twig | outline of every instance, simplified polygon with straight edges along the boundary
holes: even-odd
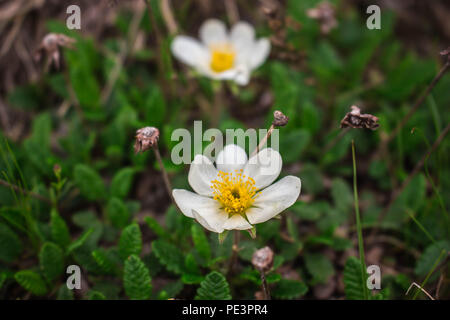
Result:
[[[410,290],[413,286],[416,286],[418,288],[424,293],[432,300],[435,300],[428,292],[415,282],[413,282],[409,287],[407,290],[405,295],[408,295]]]
[[[395,201],[398,197],[412,180],[417,173],[422,169],[426,160],[439,146],[449,131],[450,129],[450,123],[449,123],[427,152],[420,160],[416,165],[413,170],[409,175],[404,181],[400,187],[400,188],[395,191],[389,203],[385,208],[381,214],[379,215],[378,220],[374,228],[371,233],[370,237],[374,236],[381,222],[384,218]]]
[[[269,129],[267,133],[264,137],[260,142],[256,148],[251,155],[250,158],[257,154],[260,150],[265,144],[275,128],[275,126],[276,125],[272,124]]]
[[[40,200],[46,202],[50,204],[53,204],[51,200],[39,194],[35,193],[31,191],[25,190],[16,185],[10,183],[4,180],[0,179],[0,185],[11,188],[23,194],[25,194]]]
[[[163,18],[165,22],[167,28],[170,34],[171,35],[175,35],[178,31],[178,26],[176,21],[174,17],[171,5],[170,0],[161,0],[161,9]]]
[[[432,81],[428,86],[425,91],[418,99],[413,106],[392,132],[389,135],[386,139],[382,141],[379,151],[386,150],[387,146],[392,140],[400,131],[403,127],[417,110],[424,101],[431,91],[446,72],[450,67],[450,60],[447,59],[446,63],[443,66],[435,77]]]
[[[237,23],[240,19],[239,17],[239,13],[236,5],[235,0],[225,0],[224,2],[227,15],[228,18],[230,23],[233,24]]]
[[[262,270],[260,270],[260,274],[262,283],[263,293],[264,291],[265,300],[271,300],[270,290],[269,289],[265,275],[265,272]]]

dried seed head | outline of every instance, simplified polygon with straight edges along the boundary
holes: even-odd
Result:
[[[136,134],[136,138],[134,146],[135,153],[144,152],[152,148],[157,142],[159,138],[159,131],[157,128],[153,127],[145,127],[138,130],[137,130]]]
[[[360,109],[356,106],[351,106],[351,111],[347,113],[341,122],[341,128],[345,128],[349,127],[354,128],[365,128],[373,130],[377,129],[379,126],[377,117],[370,114],[361,114]]]
[[[277,109],[274,113],[274,119],[272,123],[275,127],[284,126],[288,123],[289,119],[289,118],[280,111],[278,110]]]
[[[273,262],[274,252],[267,246],[254,252],[253,256],[252,257],[252,263],[255,268],[262,272],[266,272],[272,268]]]
[[[320,24],[321,32],[324,34],[328,34],[331,30],[337,26],[337,21],[335,17],[335,10],[333,6],[327,1],[323,1],[314,8],[307,10],[307,14],[310,18],[318,20]]]
[[[70,49],[74,49],[74,44],[76,40],[67,36],[63,34],[49,33],[43,39],[40,45],[35,54],[35,58],[38,62],[42,57],[43,53],[46,53],[49,62],[53,62],[58,70],[60,65],[60,56],[59,47],[65,47]]]

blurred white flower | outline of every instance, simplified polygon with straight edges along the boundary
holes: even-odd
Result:
[[[244,230],[251,229],[254,224],[262,223],[276,216],[296,202],[300,193],[301,185],[300,178],[293,176],[286,176],[276,183],[272,184],[279,175],[282,167],[282,158],[278,152],[270,148],[264,149],[248,160],[246,153],[242,148],[236,145],[228,145],[217,155],[216,166],[206,157],[202,155],[197,155],[191,165],[188,177],[189,183],[195,192],[179,189],[173,189],[173,196],[182,213],[188,217],[194,218],[204,227],[212,232],[221,233],[226,230]]]
[[[263,64],[270,52],[270,42],[267,38],[255,39],[255,30],[249,23],[243,22],[236,23],[232,28],[229,34],[223,22],[215,19],[211,19],[204,22],[200,29],[199,34],[201,42],[191,37],[181,35],[174,38],[171,47],[172,52],[175,57],[184,63],[194,68],[200,73],[213,79],[220,80],[233,80],[240,85],[246,85],[249,81],[251,71]]]

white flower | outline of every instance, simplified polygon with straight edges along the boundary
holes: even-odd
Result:
[[[204,22],[200,29],[199,34],[201,42],[191,37],[181,35],[175,37],[171,45],[172,52],[177,59],[194,68],[200,73],[213,79],[220,80],[234,80],[237,84],[246,85],[249,81],[251,71],[259,67],[266,59],[270,51],[270,42],[267,38],[255,39],[255,32],[253,27],[249,23],[243,22],[236,23],[228,34],[224,23],[219,20],[211,19]]]
[[[188,177],[189,183],[196,193],[181,189],[173,189],[173,196],[182,213],[188,217],[194,218],[204,227],[213,232],[221,233],[225,230],[244,230],[251,229],[253,225],[264,222],[274,217],[295,203],[300,193],[301,185],[300,178],[293,176],[286,176],[276,183],[272,184],[279,175],[282,167],[282,159],[278,152],[270,148],[264,149],[248,160],[246,153],[242,148],[236,145],[228,145],[217,155],[216,166],[206,157],[202,155],[197,155],[191,165]]]

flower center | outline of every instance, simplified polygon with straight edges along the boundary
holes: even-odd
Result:
[[[211,188],[213,189],[214,199],[220,202],[224,209],[229,215],[240,214],[244,214],[247,209],[253,204],[257,195],[257,188],[253,186],[256,184],[253,179],[242,174],[242,170],[236,170],[235,174],[219,171],[218,175],[219,179],[211,181],[212,185]]]
[[[234,64],[235,54],[234,50],[228,45],[221,46],[215,47],[211,49],[211,59],[210,66],[213,71],[218,72],[222,72],[228,70],[232,68]]]

